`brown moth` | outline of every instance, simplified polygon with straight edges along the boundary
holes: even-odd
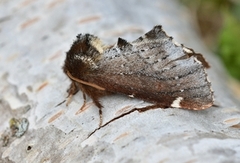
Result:
[[[211,89],[211,83],[208,81],[205,69],[210,67],[201,54],[193,52],[194,50],[173,42],[173,38],[166,35],[161,26],[156,26],[143,36],[132,42],[128,42],[120,37],[116,45],[108,47],[104,45],[99,38],[89,34],[79,34],[70,49],[67,53],[65,63],[63,67],[64,73],[70,78],[72,82],[68,91],[70,97],[81,90],[85,99],[87,94],[99,109],[100,115],[102,106],[99,100],[100,97],[114,93],[119,93],[142,99],[152,103],[157,107],[162,108],[180,108],[196,110],[200,110],[208,108],[213,105],[213,92]]]

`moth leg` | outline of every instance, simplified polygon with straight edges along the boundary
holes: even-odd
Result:
[[[103,118],[102,114],[102,110],[103,106],[101,105],[98,99],[99,98],[93,97],[92,97],[94,104],[98,107],[99,111],[99,120],[100,118],[99,127],[103,126],[102,125],[102,118],[103,120],[102,116]]]
[[[82,91],[84,102],[83,100],[83,104],[79,110],[79,111],[76,112],[78,113],[82,111],[82,108],[83,110],[86,105],[86,94],[83,92]]]
[[[102,124],[102,109],[103,107],[99,101],[99,98],[107,94],[106,91],[102,91],[95,89],[97,88],[92,88],[92,87],[81,84],[76,85],[78,86],[80,90],[82,90],[83,93],[84,103],[86,103],[86,95],[88,95],[92,100],[94,104],[98,107],[99,111],[99,120],[100,118],[99,126],[103,125]]]
[[[67,99],[61,102],[54,107],[58,107],[59,106],[65,102],[66,102],[66,106],[68,106],[68,105],[71,101],[72,96],[78,92],[79,90],[80,89],[76,86],[75,82],[72,82],[68,90],[67,89],[68,94],[67,98],[66,96]]]
[[[99,123],[99,127],[103,126],[102,125],[102,120],[103,122],[102,118],[103,120],[102,116],[103,118],[102,113],[102,108],[99,108],[99,119],[100,119]]]
[[[66,105],[67,107],[70,102],[71,102],[72,96],[76,94],[79,90],[79,89],[76,84],[75,82],[72,82],[68,90],[67,91],[68,93]]]
[[[75,82],[72,82],[68,90],[67,89],[68,94],[69,92],[68,97],[71,95],[75,95],[79,90],[79,89]]]
[[[85,107],[86,103],[86,94],[83,92],[82,91],[84,102],[83,100],[83,105],[82,105],[80,110],[81,110]]]
[[[86,103],[86,94],[83,92],[82,91],[84,102],[83,104],[85,105]]]

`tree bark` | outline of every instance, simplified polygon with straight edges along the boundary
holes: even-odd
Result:
[[[0,46],[0,90],[1,94],[0,117],[0,132],[2,136],[0,152],[2,162],[117,162],[121,163],[150,162],[240,162],[240,136],[239,132],[240,124],[240,105],[227,86],[227,76],[218,59],[204,46],[194,28],[194,19],[178,2],[171,0],[154,0],[150,1],[138,0],[128,0],[118,1],[106,0],[98,1],[76,0],[66,1],[62,0],[42,1],[13,0],[0,2],[0,35],[1,39]],[[125,113],[136,107],[150,105],[141,100],[121,95],[114,95],[102,98],[103,110],[103,127],[98,128],[99,121],[98,108],[93,104],[91,99],[87,97],[87,103],[83,110],[79,110],[83,103],[82,93],[78,92],[67,107],[64,103],[56,107],[56,105],[65,100],[70,81],[62,71],[62,67],[66,54],[77,34],[82,33],[90,33],[99,37],[107,44],[115,44],[118,37],[132,41],[147,32],[155,25],[162,25],[167,34],[174,37],[174,40],[192,48],[197,52],[202,53],[212,67],[207,71],[215,94],[215,107],[200,111],[195,111],[179,109],[155,109],[140,113],[136,111],[126,114]],[[28,118],[29,126],[25,134],[20,138],[12,136],[9,124],[10,118]]]

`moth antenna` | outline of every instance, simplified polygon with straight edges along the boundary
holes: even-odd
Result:
[[[75,81],[80,83],[86,85],[90,86],[99,90],[105,90],[105,88],[99,86],[93,83],[86,82],[82,80],[76,78],[71,75],[69,71],[67,71],[67,73],[68,77]]]

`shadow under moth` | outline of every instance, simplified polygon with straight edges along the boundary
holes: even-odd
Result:
[[[200,110],[208,108],[213,105],[213,92],[211,88],[211,83],[208,81],[205,69],[210,67],[201,54],[193,52],[194,50],[173,42],[173,38],[166,35],[161,26],[155,26],[152,30],[132,42],[128,42],[120,37],[114,46],[105,46],[98,37],[88,34],[79,34],[70,49],[67,53],[65,62],[63,68],[65,74],[70,78],[72,82],[68,91],[68,98],[75,94],[80,90],[83,92],[84,104],[86,103],[86,95],[88,95],[99,109],[100,121],[100,126],[102,120],[101,113],[102,106],[99,100],[100,97],[116,93],[126,94],[131,97],[135,97],[152,103],[154,108],[181,108],[195,110]]]

